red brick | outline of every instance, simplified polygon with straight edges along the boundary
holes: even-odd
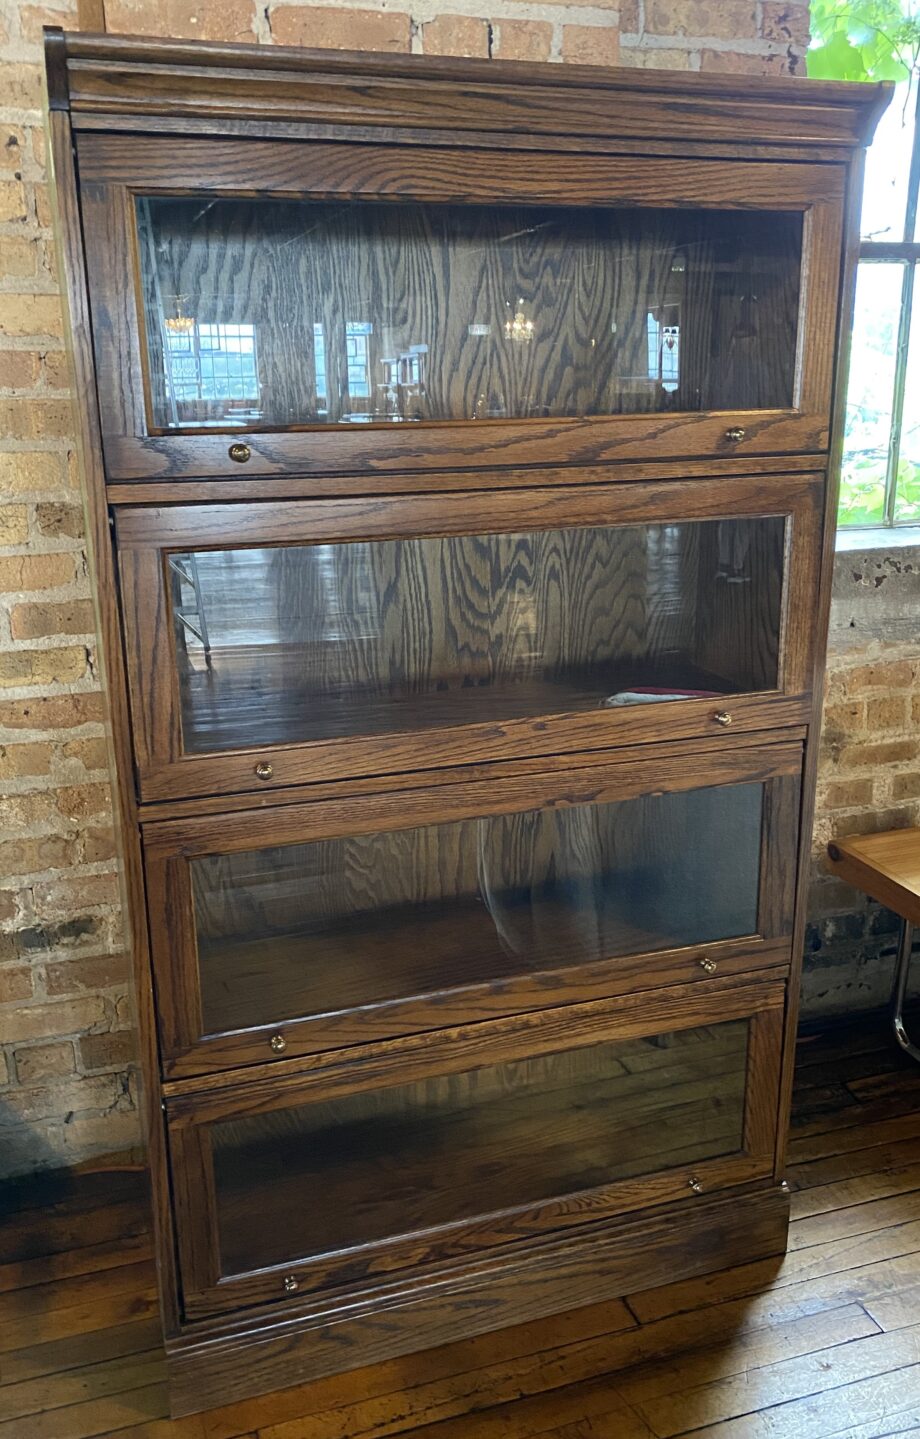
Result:
[[[103,721],[105,715],[104,702],[101,694],[97,692],[80,694],[55,696],[42,696],[28,699],[0,702],[0,729],[4,728],[37,731],[75,728],[87,723]]]
[[[269,17],[273,39],[280,44],[365,51],[392,51],[408,53],[410,46],[410,16],[405,13],[367,9],[349,9],[333,7],[283,5],[270,10]]]
[[[867,726],[870,731],[905,729],[907,722],[907,705],[905,696],[887,695],[876,699],[870,699],[867,703]]]
[[[496,43],[493,49],[493,56],[501,60],[544,61],[549,59],[554,28],[547,21],[511,20],[502,18],[496,28]]]
[[[136,1044],[134,1034],[129,1031],[116,1031],[87,1036],[80,1040],[79,1045],[82,1066],[87,1070],[123,1069],[134,1064],[136,1060]]]
[[[75,1069],[74,1045],[71,1041],[34,1045],[14,1051],[18,1081],[22,1084],[32,1084],[46,1079],[59,1077],[73,1073]]]
[[[565,62],[602,66],[616,66],[619,58],[619,31],[611,26],[565,25],[563,29],[562,46],[562,57]]]
[[[9,1004],[31,999],[33,994],[33,978],[31,969],[27,966],[21,966],[13,967],[5,966],[0,968],[0,1004]]]
[[[476,58],[489,58],[489,26],[487,20],[463,15],[443,14],[424,24],[421,31],[424,54]]]
[[[11,633],[14,640],[22,640],[76,634],[93,635],[95,624],[93,603],[88,598],[57,603],[34,602],[15,605],[12,609],[10,619]]]
[[[129,966],[125,954],[81,957],[48,963],[45,969],[45,981],[48,994],[52,996],[70,995],[112,988],[126,983],[129,978]]]
[[[252,0],[105,0],[106,31],[123,34],[166,35],[172,38],[254,43],[256,38],[253,27],[254,7]]]

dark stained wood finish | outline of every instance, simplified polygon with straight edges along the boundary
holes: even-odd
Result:
[[[796,843],[801,750],[792,744],[696,754],[688,766],[686,747],[676,761],[602,764],[554,775],[462,784],[269,810],[238,824],[233,814],[144,826],[164,1076],[174,1078],[267,1061],[285,1065],[298,1054],[542,1007],[691,981],[710,986],[713,973],[729,975],[787,964],[794,889],[790,858]],[[679,931],[679,900],[670,898],[666,933],[640,911],[607,920],[611,952],[590,950],[600,914],[563,905],[564,878],[555,911],[535,896],[534,939],[556,951],[555,963],[501,952],[499,924],[484,907],[462,847],[470,848],[469,821],[527,815],[541,806],[547,816],[579,806],[575,820],[584,830],[581,852],[596,858],[594,808],[657,793],[676,795],[711,786],[763,785],[760,860],[749,880],[756,895],[756,931],[732,938],[716,932],[675,947],[672,936]],[[231,936],[252,930],[255,897],[245,891],[245,874],[260,847],[312,843],[341,846],[342,874],[326,903],[335,914],[346,908],[350,873],[363,910],[306,940],[302,935],[310,903],[291,894],[292,918],[286,919],[279,884],[268,889],[270,913],[252,941]],[[195,922],[194,858],[213,856],[231,866],[234,853],[242,857],[238,921],[234,919],[234,888],[210,899],[215,934],[225,928],[231,939],[208,950]],[[648,871],[650,828],[638,837],[635,818],[607,822],[617,834],[614,863]],[[362,860],[362,844],[393,834],[412,843],[405,880],[394,875],[399,849],[390,861]],[[714,889],[739,890],[745,879],[729,851],[711,877]],[[409,880],[423,903],[369,907],[390,881],[398,893]],[[731,827],[716,820],[710,844],[730,843]],[[552,849],[541,860],[554,875],[565,859]],[[519,839],[529,867],[538,863],[524,834]],[[286,1048],[274,1057],[270,1041],[280,1032]],[[208,965],[210,999],[203,997],[202,965]],[[514,845],[515,827],[507,823],[504,844]],[[642,880],[650,907],[655,880]],[[454,823],[456,833],[424,827]],[[514,924],[515,904],[508,900],[508,923]],[[266,1016],[272,995],[278,1008]]]
[[[88,552],[95,579],[96,620],[99,638],[98,663],[110,706],[107,736],[116,783],[113,797],[121,863],[119,872],[134,974],[134,1002],[144,1080],[140,1100],[153,1194],[153,1221],[159,1259],[159,1295],[165,1334],[177,1333],[179,1319],[172,1216],[166,1168],[165,1133],[157,1079],[159,1063],[154,1000],[149,954],[144,880],[134,783],[132,749],[116,570],[105,492],[98,410],[91,399],[96,384],[93,360],[72,134],[68,114],[53,109],[47,117],[48,148],[69,357],[76,393],[86,397],[86,403],[75,408],[77,445],[83,477]]]
[[[480,469],[459,473],[451,471],[425,473],[425,492],[451,492],[461,484],[465,491],[516,489],[532,487],[622,483],[654,479],[714,478],[740,475],[737,460],[708,458],[704,460],[649,462],[623,462],[613,466],[562,466],[546,471],[538,469]],[[352,492],[354,477],[277,476],[270,478],[168,481],[110,482],[107,486],[108,499],[113,506],[201,504],[323,498]],[[753,457],[743,463],[743,476],[815,473],[816,459],[813,455]],[[388,493],[416,493],[419,482],[417,475],[409,474],[388,476]]]
[[[118,511],[117,522],[130,684],[134,695],[135,746],[142,799],[157,800],[287,785],[359,774],[384,774],[418,766],[437,767],[511,757],[710,734],[721,728],[714,715],[728,708],[734,733],[802,720],[807,712],[812,640],[809,618],[817,598],[817,575],[812,562],[821,501],[821,484],[805,477],[607,487],[500,492],[492,496],[457,494],[399,500],[350,500],[246,506],[133,508]],[[722,690],[718,697],[600,708],[598,694],[576,683],[542,685],[530,693],[514,684],[494,697],[479,685],[443,694],[440,686],[406,705],[405,730],[393,729],[384,703],[380,724],[366,728],[368,738],[343,736],[284,744],[255,736],[260,748],[193,754],[182,748],[182,709],[164,555],[197,549],[384,539],[394,536],[513,533],[526,515],[531,532],[574,526],[630,525],[723,517],[727,511],[736,516],[788,515],[778,690],[735,695],[703,668],[690,669],[681,683],[692,689]],[[597,623],[586,621],[587,633],[609,632],[624,601],[618,591],[629,568],[607,558],[578,607],[597,606]],[[430,631],[441,585],[439,576],[430,582],[422,609],[400,610],[392,645],[403,648],[406,635]],[[265,724],[271,678],[260,652],[256,680]],[[637,652],[628,593],[622,623],[626,648]],[[298,738],[306,696],[293,705],[293,738]],[[217,680],[201,677],[203,703],[212,704]],[[723,663],[728,634],[709,656],[713,666]],[[255,779],[255,765],[268,762],[273,771],[266,780]],[[753,636],[764,622],[752,611],[748,622]],[[229,691],[231,723],[240,701]],[[448,636],[455,632],[449,612],[443,622]],[[469,605],[478,625],[478,593]],[[360,665],[365,667],[367,644],[362,639]],[[698,623],[705,625],[707,610],[704,598]],[[332,715],[340,712],[340,699],[332,696]],[[743,636],[740,653],[748,653],[750,641]],[[309,696],[310,715],[321,695]],[[641,683],[662,683],[653,674]],[[452,723],[443,723],[446,703]],[[491,642],[487,666],[494,668]]]
[[[140,1232],[117,1247],[118,1210],[87,1252],[64,1253],[62,1235],[84,1233],[82,1216],[55,1209],[47,1220],[55,1292],[12,1254],[0,1281],[0,1387],[0,1438],[225,1439],[356,1439],[446,1420],[432,1439],[576,1439],[662,1439],[712,1423],[725,1438],[749,1418],[698,1368],[678,1402],[645,1374],[612,1398],[603,1386],[545,1401],[538,1394],[664,1351],[689,1329],[701,1343],[706,1321],[681,1313],[717,1298],[723,1335],[758,1314],[774,1357],[802,1340],[775,1332],[776,1300],[745,1298],[774,1277],[790,1204],[782,1185],[816,742],[815,680],[829,597],[834,481],[842,429],[839,349],[851,305],[861,154],[891,88],[96,38],[47,33],[50,121],[107,682],[112,696],[128,905],[133,919],[159,1279],[174,1413],[224,1409],[170,1426],[147,1326],[156,1308]],[[252,432],[246,465],[229,461],[230,434],[147,434],[152,375],[142,348],[133,193],[152,193],[501,205],[640,206],[801,215],[805,234],[790,407]],[[787,516],[787,568],[778,687],[733,697],[727,733],[707,699],[602,714],[565,710],[395,734],[272,746],[270,783],[253,789],[258,748],[182,757],[169,640],[165,556],[187,549],[554,530],[573,525],[650,525],[742,514]],[[739,771],[765,779],[757,932],[698,946],[648,948],[649,916],[636,913],[635,953],[514,979],[474,976],[470,985],[422,994],[426,954],[395,918],[385,926],[405,952],[395,1024],[378,1003],[303,1021],[279,1059],[262,1049],[270,1025],[219,1035],[213,1061],[200,1037],[188,871],[196,856],[227,854],[229,877],[253,844],[341,843],[468,815],[520,814],[543,798],[561,814],[627,793],[687,793],[702,773],[728,784]],[[246,1165],[213,1166],[208,1125],[268,1125],[267,1155],[281,1170],[278,1213],[297,1212],[298,1185],[284,1174],[284,1145],[313,1107],[372,1126],[394,1095],[453,1094],[467,1126],[473,1073],[493,1100],[469,1132],[481,1148],[447,1153],[432,1195],[408,1194],[420,1231],[402,1236],[386,1184],[362,1195],[361,1169],[387,1158],[381,1142],[341,1154],[342,1213],[318,1214],[315,1246],[349,1243],[348,1212],[369,1218],[356,1266],[294,1239],[296,1290],[278,1292],[285,1267],[237,1274],[222,1285],[216,1212]],[[865,1096],[846,1091],[851,1116],[801,1125],[791,1150],[800,1182],[829,1188],[806,1209],[782,1285],[862,1264],[897,1265],[916,1245],[909,1220],[870,1238],[833,1189],[852,1184],[875,1214],[873,1149],[890,1168],[919,1131],[910,1098],[868,1061]],[[653,1096],[597,1062],[600,1046],[733,1023],[749,1023],[743,1145],[686,1173],[674,1093],[642,1132]],[[712,673],[749,628],[760,674],[772,660],[754,595],[725,614],[700,577],[726,556],[700,541],[696,604],[708,630],[695,673]],[[581,1161],[609,1156],[599,1115],[614,1080],[637,1107],[633,1138],[660,1144],[643,1172],[609,1169],[586,1184],[560,1155],[568,1117]],[[516,1075],[546,1076],[540,1056],[565,1054],[533,1112],[507,1120],[526,1172],[548,1177],[527,1196],[498,1168],[491,1210],[484,1173],[503,1157],[498,1114],[513,1113]],[[825,1278],[816,1296],[795,1295],[855,1375],[879,1325],[848,1301],[829,1319]],[[849,1426],[845,1398],[814,1407],[799,1387],[792,1399],[794,1439],[826,1439]],[[442,916],[439,940],[459,971],[479,932],[461,912]],[[664,1042],[651,1047],[694,1107],[702,1092]],[[544,1318],[568,1305],[567,1344],[545,1359]],[[406,1173],[416,1175],[433,1144],[400,1128]],[[817,1116],[841,1087],[817,1063],[810,1104]],[[431,1394],[385,1401],[412,1370],[430,1376]],[[458,1225],[449,1211],[451,1160],[471,1199]],[[528,1392],[536,1398],[475,1421],[450,1417]],[[117,499],[121,573],[114,566],[107,499]],[[238,1400],[340,1372],[313,1390]],[[901,1302],[888,1269],[867,1292]],[[160,968],[155,996],[148,951],[148,914]],[[249,1232],[240,1227],[234,1265],[245,1268]],[[886,1195],[910,1194],[910,1179],[888,1178]],[[584,1112],[566,1110],[567,1086],[585,1096]],[[744,1439],[780,1435],[770,1416]],[[262,1217],[244,1195],[241,1226]],[[588,695],[582,673],[570,675],[570,694]],[[234,885],[227,934],[244,901]],[[812,1263],[809,1234],[828,1231]],[[523,1320],[531,1339],[499,1332]],[[77,1386],[51,1392],[72,1367]],[[157,1008],[170,1042],[159,1053]],[[801,836],[797,885],[791,833]]]
[[[772,1170],[783,994],[782,984],[725,987],[719,981],[702,993],[697,987],[539,1012],[447,1032],[420,1048],[417,1039],[355,1049],[351,1055],[317,1055],[311,1069],[234,1089],[189,1092],[168,1102],[185,1310],[189,1316],[282,1299],[289,1273],[299,1286],[347,1286],[379,1274],[450,1259],[473,1271],[490,1249],[545,1230],[576,1227],[601,1216],[696,1194],[691,1177],[707,1191],[760,1178]],[[392,1117],[395,1170],[376,1173],[376,1141],[340,1152],[333,1135],[321,1136],[323,1123],[335,1125],[344,1100],[364,1099],[344,1106],[344,1113],[386,1131],[388,1091],[414,1083],[456,1137],[449,1195],[428,1197],[443,1141],[436,1116],[399,1159],[406,1137]],[[314,1256],[244,1263],[244,1253],[273,1253],[298,1226],[304,1198],[290,1177],[324,1145],[330,1146],[328,1182],[344,1225],[359,1223],[363,1205],[379,1240],[346,1249],[335,1216],[316,1213],[308,1229]],[[616,1115],[618,1082],[597,1070],[593,1085],[577,1085],[577,1100],[566,1092],[566,1056],[579,1048],[691,1030],[685,1055],[679,1033],[663,1055],[652,1045],[623,1051],[626,1074],[619,1088],[630,1097],[630,1124]],[[235,1168],[225,1214],[217,1194],[214,1144],[249,1143],[255,1129],[286,1156],[269,1192],[259,1193],[259,1146]],[[627,1177],[586,1187],[553,1172],[572,1160],[565,1151],[573,1131],[585,1173],[619,1167]],[[740,1049],[734,1039],[725,1050],[726,1069],[719,1070],[720,1024],[749,1020],[749,1039]],[[296,1124],[301,1107],[314,1105],[320,1132],[299,1154]],[[547,1195],[541,1204],[502,1206],[502,1194],[521,1194],[521,1183]],[[453,1211],[465,1184],[470,1189],[463,1222],[437,1225],[432,1216]],[[532,1108],[500,1102],[503,1089],[523,1086]],[[556,1055],[550,1087],[534,1071],[537,1058]],[[708,1078],[692,1064],[692,1047],[706,1046]],[[503,1185],[500,1169],[520,1144],[519,1158]],[[229,1270],[221,1270],[215,1235],[227,1246]],[[615,1160],[604,1133],[611,1125],[619,1135]],[[267,1251],[258,1227],[267,1221],[272,1231]],[[731,1119],[735,1085],[745,1104]],[[488,1072],[495,1055],[510,1072]],[[335,1195],[337,1174],[345,1188]]]
[[[91,135],[80,141],[81,185],[108,474],[113,478],[177,478],[227,474],[229,440],[224,434],[149,433],[150,377],[139,312],[141,288],[133,193],[142,184],[144,193],[192,193],[197,188],[224,195],[361,196],[366,198],[471,203],[544,203],[548,190],[559,204],[643,205],[799,211],[805,219],[792,409],[722,407],[718,412],[600,415],[573,418],[446,422],[441,424],[292,428],[284,432],[248,433],[247,473],[361,474],[352,491],[388,488],[386,474],[399,470],[468,469],[487,464],[589,464],[617,459],[826,450],[833,353],[829,329],[840,264],[840,204],[845,178],[844,167],[699,162],[578,156],[543,157],[538,175],[502,150],[466,153],[333,145],[306,146],[253,141],[221,145],[209,140],[122,140]]]
[[[59,83],[52,89],[51,106],[72,108],[76,125],[117,129],[119,113],[130,118],[132,128],[156,128],[156,121],[171,120],[186,133],[197,123],[215,134],[231,133],[234,124],[280,128],[286,120],[299,122],[298,136],[338,127],[345,133],[404,131],[403,138],[435,131],[455,145],[491,132],[506,146],[571,138],[581,149],[619,142],[691,153],[718,148],[719,153],[820,154],[843,159],[853,147],[867,142],[891,91],[884,85],[795,84],[758,77],[667,74],[568,65],[564,74],[547,73],[544,67],[505,62],[429,58],[284,49],[263,52],[250,47],[58,33],[63,53]]]

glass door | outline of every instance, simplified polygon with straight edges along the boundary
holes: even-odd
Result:
[[[788,743],[738,746],[728,755],[696,747],[640,761],[618,754],[560,774],[498,774],[488,779],[232,815],[151,823],[143,829],[164,1068],[171,1077],[225,1069],[576,1000],[788,965],[792,916],[791,876],[783,857],[796,849],[802,747]]]
[[[508,1241],[659,1203],[677,1201],[770,1175],[773,1161],[784,986],[720,986],[702,1005],[680,993],[599,1002],[447,1032],[435,1042],[406,1041],[318,1064],[306,1073],[242,1089],[183,1096],[167,1103],[174,1181],[179,1186],[179,1249],[187,1314],[194,1316],[232,1305],[280,1301],[301,1291],[353,1283],[487,1250]],[[195,1246],[195,1233],[210,1235],[208,1246]]]
[[[768,497],[760,480],[594,487],[587,491],[534,490],[484,499],[451,494],[431,499],[125,511],[117,519],[142,797],[155,799],[499,758],[796,721],[804,712],[788,702],[810,685],[810,627],[803,622],[813,605],[819,486],[808,479],[770,479]]]
[[[112,478],[171,478],[225,474],[362,474],[352,492],[388,488],[387,473],[629,458],[822,451],[827,445],[833,338],[822,318],[825,298],[838,293],[843,167],[732,162],[729,195],[724,162],[541,153],[539,172],[487,150],[456,153],[409,148],[177,140],[124,142],[117,159],[91,134],[79,140],[86,232],[108,470]],[[136,294],[136,310],[117,301]]]

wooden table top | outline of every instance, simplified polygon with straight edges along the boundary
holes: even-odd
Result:
[[[914,924],[920,925],[920,828],[910,828],[848,838],[835,841],[828,845],[831,871],[849,884],[864,891],[869,896]]]

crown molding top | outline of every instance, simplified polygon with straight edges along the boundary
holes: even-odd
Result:
[[[615,68],[236,45],[73,33],[46,27],[45,40],[50,108],[70,111],[76,128],[124,130],[181,128],[233,135],[257,122],[261,133],[344,130],[343,139],[383,128],[390,140],[422,130],[432,134],[520,137],[531,147],[581,139],[608,148],[616,141],[719,146],[799,148],[826,153],[868,143],[893,86]]]

